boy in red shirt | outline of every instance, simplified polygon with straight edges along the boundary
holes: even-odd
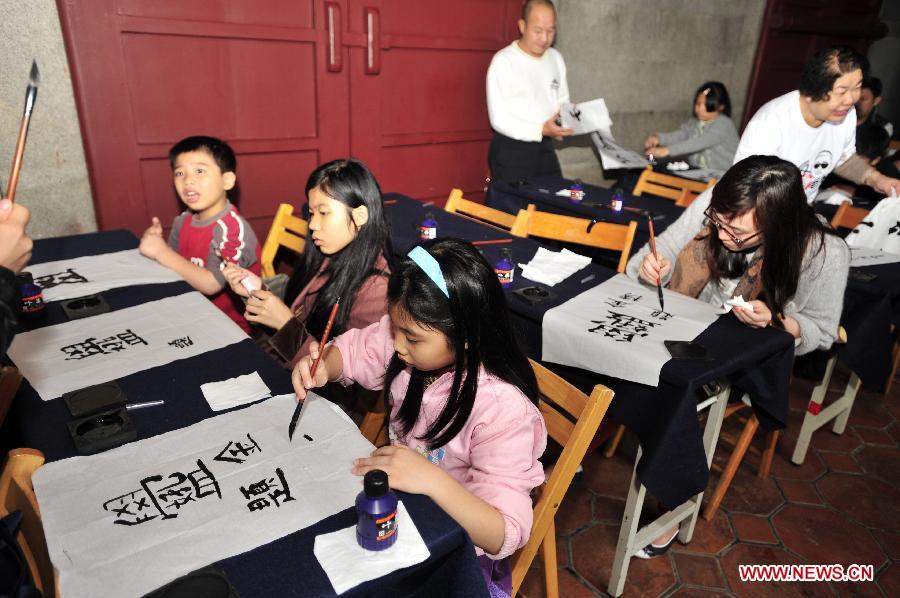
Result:
[[[140,252],[179,274],[196,290],[210,297],[213,302],[246,332],[250,332],[249,324],[242,315],[244,308],[239,298],[230,291],[221,270],[230,262],[258,274],[260,270],[260,245],[250,225],[239,214],[227,198],[227,192],[234,187],[236,180],[236,160],[233,150],[224,142],[213,137],[193,136],[182,140],[173,146],[169,153],[177,194],[188,209],[175,218],[167,244],[163,236],[163,230],[158,218],[153,216],[152,224],[145,232],[140,243]]]

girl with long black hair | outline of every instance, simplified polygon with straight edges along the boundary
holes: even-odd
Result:
[[[233,291],[247,299],[245,318],[249,321],[276,330],[268,342],[290,366],[308,352],[309,343],[322,335],[333,305],[340,297],[341,303],[331,334],[376,323],[387,311],[386,290],[392,256],[389,227],[385,217],[381,191],[375,178],[364,164],[353,159],[331,161],[316,168],[309,177],[305,189],[309,204],[309,225],[305,249],[300,263],[289,280],[284,300],[268,290],[249,292],[240,281],[248,276],[255,288],[262,288],[260,279],[246,270],[231,265],[224,272]]]
[[[392,274],[388,290],[389,316],[367,328],[342,334],[324,353],[313,379],[309,368],[320,347],[311,345],[311,355],[299,361],[292,376],[298,397],[305,397],[308,389],[333,381],[359,383],[368,388],[386,388],[392,444],[354,462],[354,474],[361,475],[374,468],[388,472],[391,488],[428,495],[467,530],[478,550],[486,582],[511,593],[511,577],[507,557],[527,542],[532,524],[531,490],[545,479],[539,459],[546,445],[546,427],[537,406],[538,390],[532,367],[513,336],[504,295],[494,270],[470,243],[447,237],[415,247]]]
[[[657,237],[658,261],[646,245],[628,261],[627,275],[655,286],[659,276],[668,289],[718,305],[739,296],[749,303],[731,310],[741,322],[753,327],[774,326],[785,330],[795,337],[795,354],[800,355],[819,349],[829,349],[837,336],[849,266],[849,250],[846,244],[807,204],[800,171],[791,163],[776,157],[756,155],[745,158],[728,170],[711,191],[702,193],[673,224]],[[672,529],[635,555],[646,559],[663,554],[674,539],[677,529]]]

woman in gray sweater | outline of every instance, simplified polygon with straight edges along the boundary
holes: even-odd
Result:
[[[700,86],[695,94],[693,116],[678,129],[674,131],[649,136],[645,142],[645,151],[656,158],[665,157],[684,157],[692,168],[706,168],[722,173],[732,166],[739,139],[737,129],[730,118],[731,112],[730,98],[724,84],[712,80]]]
[[[775,326],[794,335],[797,355],[830,347],[836,338],[848,276],[850,253],[846,244],[807,204],[799,170],[791,163],[773,156],[749,156],[734,165],[713,188],[700,195],[673,224],[656,238],[658,261],[646,245],[629,260],[625,273],[655,287],[658,278],[671,290],[718,305],[733,297],[742,296],[753,308],[735,307],[732,312],[742,322],[753,327]],[[648,558],[665,553],[677,531],[676,527],[645,547],[637,556]]]

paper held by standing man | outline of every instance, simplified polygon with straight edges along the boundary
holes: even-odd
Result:
[[[611,131],[612,122],[604,99],[598,98],[590,101],[574,104],[567,102],[560,105],[560,120],[563,127],[572,129],[575,135],[588,134],[598,131],[602,132],[606,137],[612,138]]]

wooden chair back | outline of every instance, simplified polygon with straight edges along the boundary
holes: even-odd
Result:
[[[853,207],[851,202],[845,200],[838,208],[831,221],[831,226],[836,229],[841,228],[855,229],[864,218],[869,214],[868,210],[861,208]]]
[[[618,273],[624,272],[629,257],[637,226],[636,221],[631,221],[628,225],[593,221],[588,219],[537,211],[535,204],[529,204],[527,210],[520,210],[513,225],[511,232],[515,236],[528,237],[533,236],[621,252],[617,268]]]
[[[464,198],[462,190],[457,188],[452,189],[444,208],[448,212],[453,213],[497,227],[507,230],[511,229],[515,220],[515,216],[508,213]]]
[[[544,552],[545,563],[552,554],[553,569],[545,568],[546,596],[558,596],[558,588],[555,565],[555,515],[586,452],[588,447],[605,415],[614,395],[613,391],[600,384],[595,386],[589,397],[569,383],[537,362],[530,360],[537,379],[541,397],[539,407],[544,418],[549,436],[563,447],[562,453],[549,474],[534,508],[533,524],[529,541],[513,557],[512,575],[513,579],[512,595],[515,596],[539,548]]]
[[[0,516],[4,516],[14,511],[21,511],[23,518],[18,540],[36,587],[46,596],[57,596],[58,592],[53,566],[50,560],[42,523],[31,479],[33,474],[45,462],[42,452],[32,449],[14,449],[9,452],[7,460],[0,475]]]
[[[3,423],[17,391],[22,381],[22,376],[16,367],[10,366],[5,366],[0,369],[0,426]]]
[[[308,224],[304,219],[293,215],[294,207],[290,204],[280,204],[273,221],[272,225],[261,252],[261,273],[263,277],[270,277],[276,275],[274,261],[279,248],[285,247],[297,253],[304,253]]]
[[[689,189],[683,189],[681,194],[676,200],[675,204],[679,207],[685,208],[689,207],[694,200],[698,197],[700,193],[693,191]]]
[[[691,180],[676,176],[659,173],[653,170],[651,166],[647,166],[641,174],[632,192],[636,197],[645,193],[677,201],[681,196],[683,191],[687,189],[698,194],[715,184],[716,180],[712,179],[707,182]]]

